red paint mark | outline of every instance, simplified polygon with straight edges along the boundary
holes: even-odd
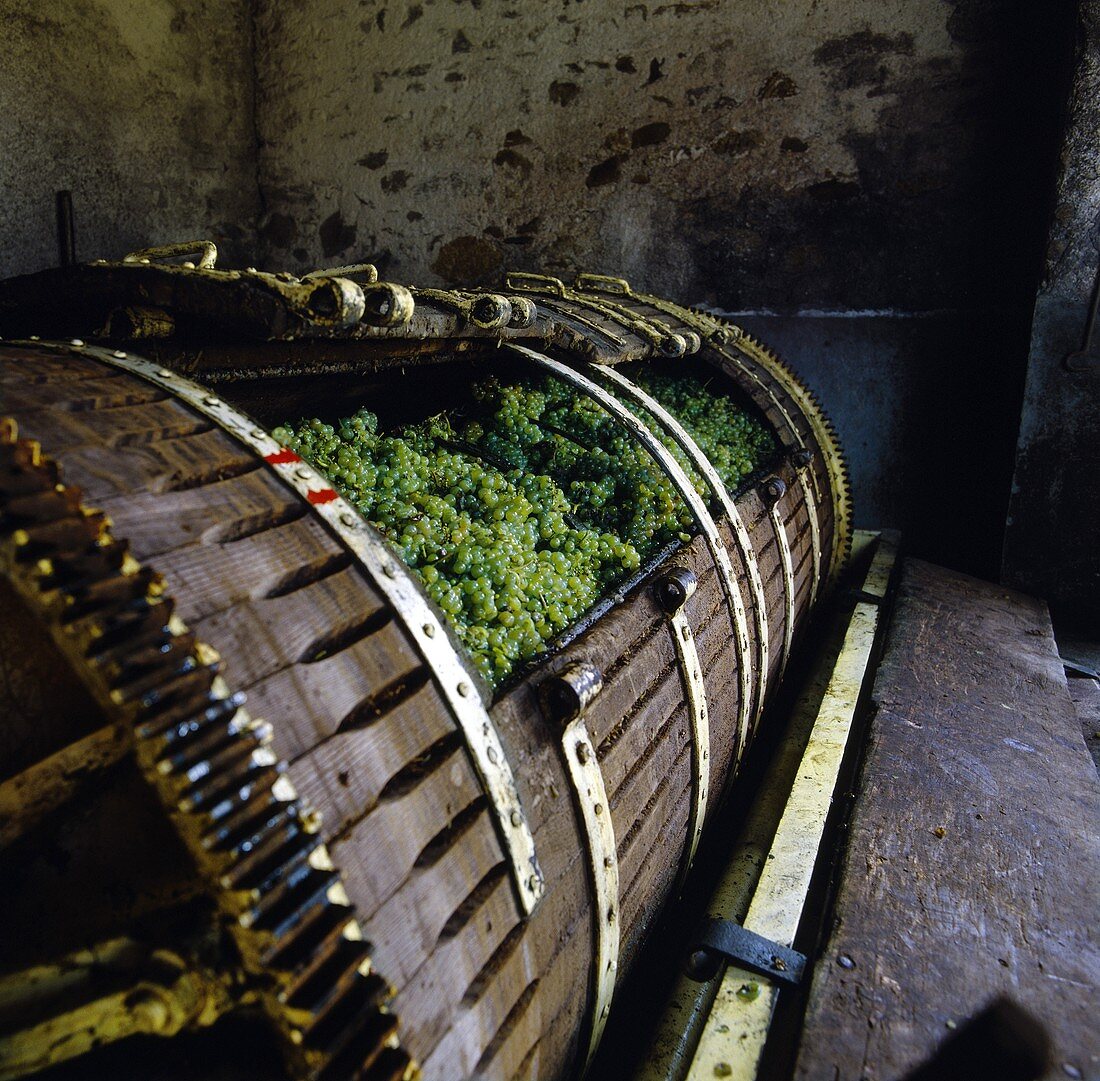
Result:
[[[338,493],[332,488],[318,491],[308,491],[307,496],[308,502],[314,505],[322,504],[330,502],[338,498]]]
[[[265,460],[270,464],[274,465],[294,463],[302,461],[301,457],[292,451],[284,448],[277,452],[265,456]]]

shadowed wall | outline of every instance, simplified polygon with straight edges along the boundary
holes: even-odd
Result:
[[[208,237],[217,241],[227,259],[239,262],[252,254],[258,200],[252,103],[251,24],[246,0],[0,0],[3,58],[0,67],[0,186],[5,204],[0,219],[0,276],[31,272],[57,263],[53,196],[57,189],[73,190],[78,259],[118,258],[136,247]]]

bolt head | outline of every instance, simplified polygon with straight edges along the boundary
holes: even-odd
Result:
[[[705,949],[698,949],[690,953],[685,963],[685,973],[690,979],[700,982],[705,982],[711,979],[717,974],[719,967],[719,959],[717,955]]]

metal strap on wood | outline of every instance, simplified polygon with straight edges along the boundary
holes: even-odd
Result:
[[[591,973],[591,992],[590,1027],[586,1045],[585,1070],[591,1061],[606,1025],[615,989],[620,938],[618,853],[609,802],[597,754],[583,717],[585,711],[603,690],[603,675],[594,664],[575,660],[544,680],[539,688],[544,708],[552,722],[563,725],[561,750],[578,811],[592,894],[593,962]]]
[[[747,571],[752,595],[758,646],[757,702],[760,709],[765,700],[770,662],[770,646],[767,605],[757,557],[746,526],[737,506],[710,460],[678,421],[653,398],[612,366],[593,367],[600,376],[609,380],[627,397],[650,413],[666,433],[688,457],[695,468],[704,478],[721,507],[733,530],[738,552]],[[743,604],[739,594],[735,604]]]
[[[708,804],[710,781],[710,744],[709,721],[702,672],[694,637],[683,608],[669,617],[679,664],[683,677],[691,720],[693,760],[693,790],[687,830],[688,841],[681,867],[682,880],[694,859],[702,833]]]
[[[738,329],[737,351],[765,369],[771,377],[781,384],[799,407],[808,422],[821,449],[830,479],[835,516],[834,532],[835,540],[829,576],[833,581],[841,569],[851,528],[850,513],[850,494],[843,456],[830,430],[828,422],[814,398],[783,362]],[[820,540],[817,516],[811,514],[811,538],[816,556],[815,566],[820,567]],[[811,471],[811,482],[818,502],[822,497],[816,475]],[[819,573],[815,577],[812,598],[816,598]],[[795,432],[800,447],[805,448],[805,440]],[[777,401],[776,406],[787,416],[786,411]]]
[[[582,717],[567,724],[562,737],[562,750],[579,808],[587,842],[594,900],[593,921],[594,926],[593,997],[590,1029],[585,1064],[591,1061],[606,1024],[615,988],[620,939],[619,898],[619,873],[616,842],[609,803],[596,751]]]
[[[783,676],[790,656],[793,637],[795,610],[795,588],[792,555],[784,521],[779,508],[780,500],[777,498],[770,508],[769,514],[779,548],[781,572],[783,581],[785,609],[783,650],[779,676]]]
[[[653,592],[658,605],[668,615],[691,723],[693,773],[692,796],[687,825],[687,843],[681,860],[677,889],[681,886],[694,859],[705,821],[710,787],[710,736],[705,687],[694,636],[686,614],[686,603],[697,589],[697,577],[688,567],[673,567],[663,572],[654,585]]]
[[[663,444],[643,422],[610,393],[576,369],[525,347],[510,345],[506,348],[579,390],[598,403],[621,425],[627,429],[656,461],[687,505],[715,563],[728,603],[727,607],[733,627],[738,658],[739,706],[737,753],[738,761],[746,743],[749,725],[752,691],[750,683],[750,646],[746,612],[727,551],[710,512],[679,464]]]
[[[810,605],[815,602],[819,588],[821,576],[821,554],[820,527],[817,510],[821,495],[819,484],[815,472],[810,468],[796,470],[796,474],[803,488],[810,526],[811,546],[813,565],[811,580]],[[745,373],[764,391],[783,418],[800,449],[807,449],[803,438],[786,409],[772,390],[750,370],[742,368]],[[750,354],[743,344],[739,344],[737,352],[756,363],[764,366],[761,356]],[[780,379],[788,391],[794,395],[788,379]],[[835,542],[835,549],[840,550],[839,535]],[[778,379],[779,375],[769,369],[769,374]],[[736,341],[743,343],[745,337],[741,334]],[[805,473],[810,475],[810,484],[806,484]],[[783,661],[784,670],[788,659],[785,654]],[[812,422],[811,416],[806,412],[808,422]],[[729,351],[719,347],[727,356]]]
[[[409,571],[391,552],[380,535],[336,492],[325,477],[306,462],[284,448],[254,421],[208,390],[173,371],[121,351],[110,351],[74,341],[68,346],[34,343],[41,346],[78,353],[131,373],[163,389],[209,419],[263,458],[275,475],[299,496],[356,558],[394,610],[399,621],[418,648],[465,739],[467,749],[493,813],[521,911],[530,916],[545,890],[529,823],[523,809],[513,775],[498,734],[473,677]]]

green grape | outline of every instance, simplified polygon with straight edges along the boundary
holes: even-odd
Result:
[[[379,432],[378,418],[363,408],[331,425],[314,418],[275,428],[274,437],[325,472],[337,488],[391,542],[453,626],[479,671],[495,688],[522,662],[540,653],[613,586],[669,544],[688,541],[695,528],[689,511],[655,461],[603,408],[553,377],[537,377],[508,383],[489,377],[470,388],[479,413],[456,431],[449,416],[441,414],[390,433]],[[767,430],[725,398],[711,393],[700,380],[640,372],[632,376],[680,420],[712,460],[724,482],[732,489],[774,445]],[[665,441],[701,494],[705,486],[680,449]]]

